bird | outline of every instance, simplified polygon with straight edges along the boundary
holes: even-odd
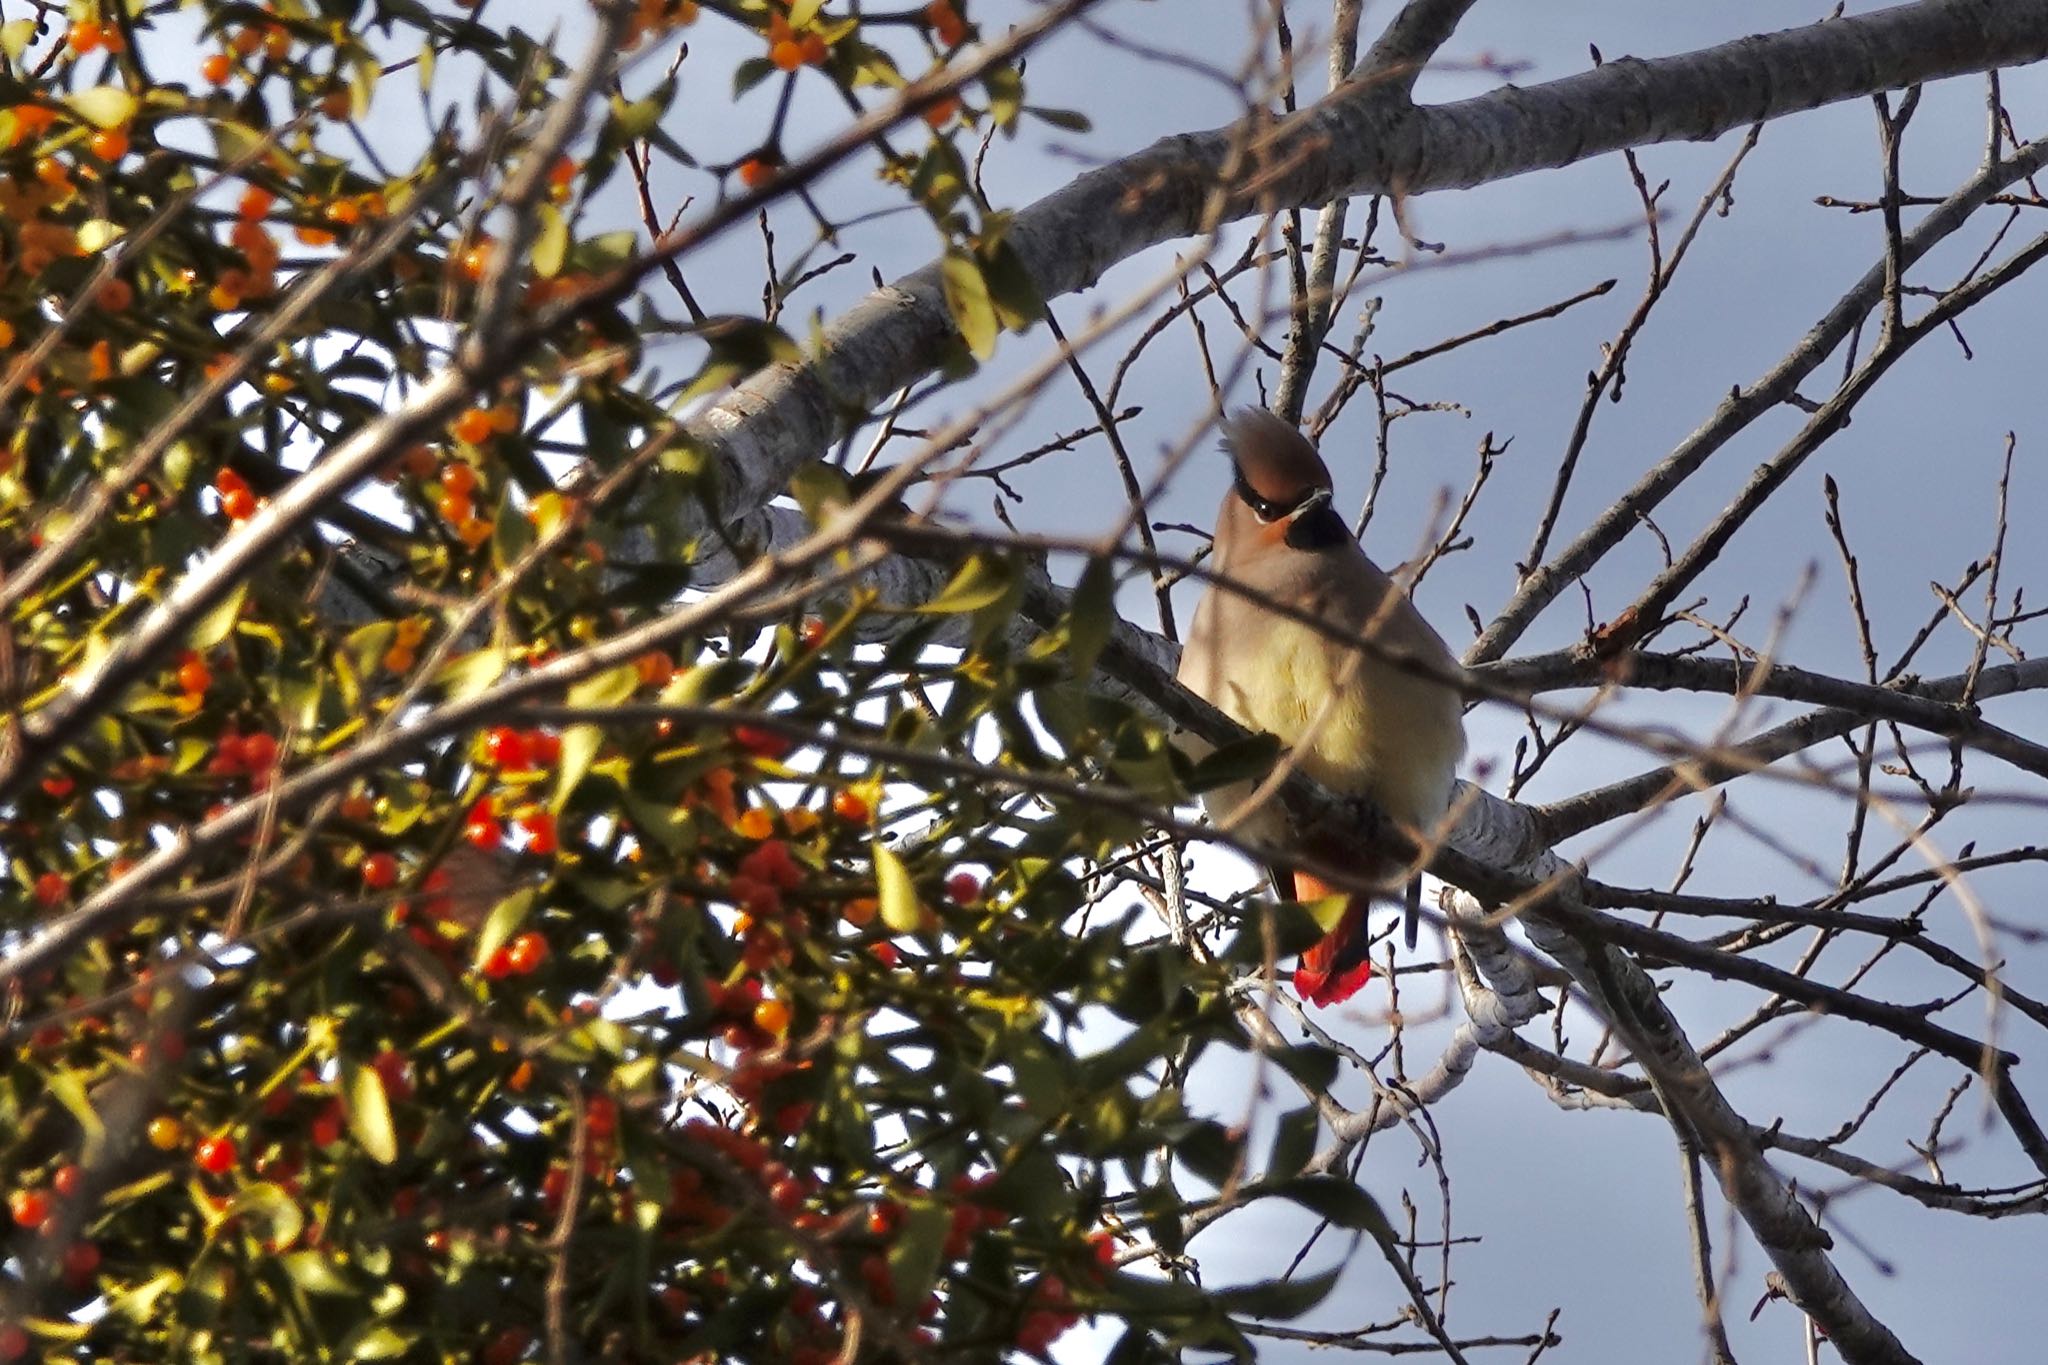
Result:
[[[1193,618],[1177,671],[1178,682],[1249,729],[1269,733],[1286,745],[1293,765],[1336,793],[1365,797],[1404,826],[1427,829],[1447,811],[1465,744],[1458,662],[1397,582],[1372,561],[1334,508],[1331,473],[1315,447],[1296,427],[1262,408],[1245,408],[1223,421],[1224,447],[1232,459],[1234,479],[1218,513],[1210,560],[1212,573]],[[1302,955],[1293,979],[1297,994],[1320,1007],[1342,1002],[1370,978],[1368,896],[1352,894],[1335,928]],[[1270,849],[1286,850],[1290,828],[1277,800],[1248,780],[1217,788],[1202,798],[1212,820]],[[1398,860],[1356,849],[1320,847],[1315,852],[1370,881],[1388,883],[1402,870]],[[1267,866],[1277,892],[1303,902],[1336,893],[1337,888],[1275,860]],[[1419,881],[1406,885],[1405,938],[1414,947]],[[1408,669],[1348,642],[1362,637],[1421,667]],[[1324,629],[1278,611],[1261,598],[1294,609]],[[1226,581],[1258,596],[1230,591]]]

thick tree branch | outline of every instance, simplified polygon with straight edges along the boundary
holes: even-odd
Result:
[[[1269,131],[1242,125],[1166,138],[1148,150],[1083,176],[1018,213],[1009,237],[1043,297],[1053,299],[1094,284],[1110,267],[1146,248],[1198,232],[1211,223],[1363,193],[1409,194],[1471,186],[1636,145],[1705,138],[1798,111],[1941,77],[2031,62],[2048,55],[2048,0],[1925,0],[1873,14],[1757,37],[1658,61],[1615,60],[1587,73],[1527,89],[1507,87],[1452,105],[1423,108],[1383,82],[1355,81]],[[728,513],[756,508],[784,486],[798,465],[825,449],[888,395],[933,371],[955,342],[934,265],[870,295],[830,328],[816,360],[761,371],[694,421],[690,433],[719,455]],[[1252,174],[1230,179],[1226,173],[1249,146]]]

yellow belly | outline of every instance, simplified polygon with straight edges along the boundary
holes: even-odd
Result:
[[[1364,656],[1347,656],[1331,649],[1324,637],[1292,624],[1273,629],[1260,652],[1260,666],[1246,679],[1229,681],[1216,704],[1248,727],[1272,733],[1291,748],[1302,771],[1335,790],[1369,796],[1397,820],[1419,825],[1434,820],[1447,804],[1463,742],[1459,703],[1449,690]],[[1215,794],[1233,806],[1246,794],[1234,790]]]

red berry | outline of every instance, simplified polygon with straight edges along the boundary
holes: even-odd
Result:
[[[548,940],[539,931],[528,931],[515,936],[507,950],[509,968],[512,973],[518,975],[528,975],[538,969],[545,961],[549,950]]]
[[[409,1078],[409,1063],[403,1054],[394,1049],[384,1049],[373,1059],[371,1065],[378,1074],[388,1098],[394,1102],[401,1102],[411,1098],[414,1090]]]
[[[202,1140],[195,1148],[195,1160],[202,1169],[212,1174],[224,1174],[234,1167],[238,1158],[237,1148],[232,1139],[222,1136],[214,1136]]]
[[[63,903],[70,895],[69,881],[63,874],[55,871],[47,871],[38,877],[35,884],[34,893],[36,900],[45,907],[54,907]]]
[[[373,890],[388,889],[398,881],[399,865],[395,855],[381,851],[369,855],[362,861],[361,874],[365,886]]]
[[[795,746],[794,741],[778,731],[759,726],[742,724],[735,727],[733,732],[735,741],[744,749],[754,755],[772,760],[778,760],[786,756]]]
[[[528,731],[525,737],[535,766],[546,767],[559,762],[561,755],[561,741],[559,736],[551,732],[540,730]]]
[[[479,800],[469,811],[463,831],[463,838],[474,847],[485,850],[494,850],[502,844],[503,833],[502,826],[496,818],[491,799],[487,797]]]
[[[257,509],[257,500],[250,490],[243,488],[221,495],[221,508],[224,514],[232,520],[241,521],[252,517]]]
[[[53,1177],[52,1186],[59,1195],[67,1198],[76,1196],[83,1186],[83,1169],[75,1163],[66,1163],[58,1168]]]
[[[17,1225],[30,1229],[39,1228],[48,1218],[51,1210],[48,1196],[39,1190],[25,1189],[16,1191],[10,1198],[9,1207],[12,1218]]]
[[[277,739],[264,732],[258,731],[242,737],[239,742],[237,755],[242,766],[251,772],[264,772],[275,766],[278,755]]]
[[[482,974],[489,980],[501,980],[513,973],[510,954],[506,948],[501,947],[494,950],[486,959],[481,968]]]
[[[344,1124],[344,1117],[339,1101],[331,1103],[315,1117],[309,1129],[309,1135],[315,1146],[324,1147],[331,1145],[340,1139]]]
[[[527,852],[536,856],[550,856],[558,850],[556,822],[552,813],[542,810],[520,816],[517,823],[527,836],[525,848]]]
[[[532,1340],[532,1333],[523,1327],[508,1327],[502,1331],[485,1346],[479,1356],[482,1365],[514,1365],[523,1358]]]
[[[26,1330],[17,1324],[9,1323],[0,1326],[0,1362],[10,1362],[24,1359],[31,1348],[31,1340]]]
[[[101,1253],[96,1244],[82,1239],[68,1247],[63,1256],[63,1271],[67,1281],[79,1286],[89,1282],[96,1273],[101,1262]]]
[[[983,888],[982,880],[974,873],[964,870],[953,873],[946,881],[947,896],[958,905],[968,905],[981,899]]]
[[[491,763],[502,769],[525,769],[531,764],[531,750],[526,734],[510,726],[498,726],[490,730],[486,737],[486,751]]]

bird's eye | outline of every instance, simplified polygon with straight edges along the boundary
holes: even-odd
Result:
[[[1313,503],[1328,500],[1328,490],[1311,487],[1294,500],[1287,502],[1262,497],[1251,485],[1239,469],[1234,475],[1235,491],[1262,523],[1269,524],[1297,516]]]
[[[1295,510],[1295,506],[1264,498],[1248,482],[1241,471],[1236,471],[1234,481],[1235,492],[1250,507],[1261,522],[1269,523],[1277,521],[1287,516]]]

